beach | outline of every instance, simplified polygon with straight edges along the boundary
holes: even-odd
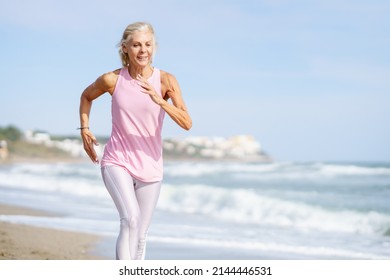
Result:
[[[93,252],[100,239],[99,237],[91,234],[79,233],[70,231],[58,230],[21,224],[17,224],[6,222],[0,222],[0,259],[3,260],[96,260],[104,258]],[[18,207],[5,204],[0,204],[0,215],[44,216],[52,216],[52,214],[42,211],[22,207]]]

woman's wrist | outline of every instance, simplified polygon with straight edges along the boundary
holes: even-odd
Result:
[[[156,101],[155,101],[157,105],[162,106],[165,100],[160,96],[156,95],[155,97]]]

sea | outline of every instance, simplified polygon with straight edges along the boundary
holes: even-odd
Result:
[[[346,162],[342,163],[320,162],[288,162],[254,163],[201,161],[197,162],[181,161],[165,162],[163,184],[160,197],[148,235],[147,259],[282,259],[286,260],[339,259],[390,259],[390,163]],[[0,214],[1,221],[96,234],[102,236],[102,243],[97,250],[107,258],[115,258],[115,241],[119,228],[119,219],[114,205],[101,179],[100,167],[91,163],[59,163],[19,163],[0,166],[0,203],[33,208],[54,213],[48,217]]]

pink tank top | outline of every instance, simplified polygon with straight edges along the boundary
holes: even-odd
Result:
[[[111,109],[112,117],[112,129],[111,136],[105,147],[104,154],[101,162],[101,166],[116,165],[124,167],[132,176],[141,181],[146,182],[150,182],[161,181],[163,177],[162,140],[161,134],[165,112],[159,105],[155,104],[147,94],[143,93],[137,81],[130,76],[127,67],[123,67],[120,72],[112,98],[112,105]],[[152,76],[147,80],[157,92],[161,94],[161,87],[160,70],[154,68]]]

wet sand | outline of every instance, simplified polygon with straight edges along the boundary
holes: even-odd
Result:
[[[95,252],[101,237],[93,235],[68,231],[57,230],[7,222],[0,222],[0,260],[90,260],[105,259],[105,257],[101,256]],[[26,208],[12,206],[10,205],[0,204],[0,216],[5,215],[9,216],[16,215],[51,216],[53,214]]]

